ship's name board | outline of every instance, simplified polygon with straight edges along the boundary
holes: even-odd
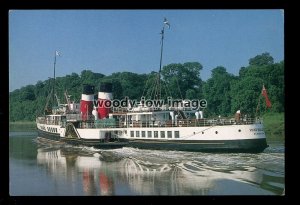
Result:
[[[249,130],[251,131],[249,132],[256,132],[263,131],[261,132],[265,131],[261,128],[254,128]]]
[[[263,128],[254,128],[249,130],[251,131],[249,132],[255,132],[252,134],[257,135],[264,135],[265,134]]]

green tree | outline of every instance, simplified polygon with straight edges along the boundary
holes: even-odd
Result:
[[[270,100],[272,104],[271,112],[284,112],[284,64],[283,62],[271,64],[272,60],[265,60],[268,59],[274,59],[271,57],[267,57],[263,62],[269,62],[267,63],[254,63],[246,67],[241,68],[239,74],[240,72],[239,79],[239,84],[245,85],[250,82],[253,83],[259,83],[260,93],[263,85],[265,85]],[[234,105],[232,109],[236,109],[236,104],[238,100],[240,102],[246,99],[243,99],[242,95],[238,96],[233,92],[231,94],[234,99]],[[241,93],[250,92],[246,89],[250,89],[249,86],[242,86],[239,88]],[[261,100],[259,107],[263,112],[266,111],[264,100]],[[254,109],[249,107],[252,106],[257,107],[257,101],[256,105],[248,103],[245,108],[249,111]],[[262,59],[261,55],[258,59]],[[263,56],[268,56],[267,54]],[[256,82],[253,80],[256,79]]]
[[[212,76],[211,78],[207,80],[203,87],[204,98],[207,100],[208,106],[206,111],[208,115],[215,115],[213,116],[220,115],[226,116],[230,113],[231,109],[231,97],[229,93],[230,91],[230,87],[231,83],[235,78],[233,75],[228,73],[224,67],[220,66],[218,66],[212,70]]]
[[[274,63],[274,60],[272,56],[267,52],[263,53],[254,57],[249,59],[249,65],[252,66],[259,66],[270,65]]]
[[[262,88],[263,80],[255,77],[248,76],[244,78],[239,80],[232,83],[231,88],[231,113],[235,114],[234,113],[238,110],[242,110],[240,111],[244,114],[248,114],[248,116],[253,116],[256,111],[259,99],[261,96],[261,92]]]
[[[81,77],[81,83],[84,84],[89,84],[94,85],[98,83],[96,82],[100,82],[100,80],[104,77],[106,76],[100,73],[95,73],[89,70],[83,70],[81,73],[80,79]]]
[[[128,97],[132,99],[140,99],[143,92],[144,83],[146,82],[146,76],[148,75],[142,74],[138,74],[130,72],[116,72],[118,73],[113,73],[111,76],[112,79],[118,79],[119,83],[121,84],[122,90],[122,98],[127,96]]]
[[[259,97],[260,99],[260,112],[284,112],[284,62],[274,63],[273,57],[267,52],[249,59],[249,66],[240,68],[239,76],[234,76],[226,71],[224,67],[220,66],[212,70],[212,76],[206,82],[201,80],[200,73],[202,66],[199,62],[189,62],[182,64],[170,64],[163,67],[161,74],[161,90],[165,97],[170,96],[174,98],[186,99],[203,98],[208,101],[208,107],[205,111],[205,116],[217,116],[215,115],[229,116],[234,114],[239,108],[244,113],[251,114],[255,114]],[[103,82],[109,82],[113,83],[113,95],[115,99],[121,99],[127,96],[133,99],[140,99],[143,95],[147,98],[153,98],[154,89],[158,82],[158,72],[153,72],[146,74],[140,74],[128,72],[119,72],[106,76],[100,73],[95,73],[89,70],[83,70],[80,75],[75,73],[61,77],[56,77],[56,92],[62,103],[65,103],[64,91],[68,91],[72,101],[79,102],[81,98],[82,88],[82,84],[90,84],[96,86],[95,95],[99,90],[99,85]],[[29,85],[13,91],[9,93],[9,113],[10,121],[33,120],[42,113],[46,103],[46,99],[49,95],[53,87],[53,79],[50,78],[44,81],[39,81],[34,85]],[[265,84],[272,105],[272,109],[266,109],[264,101],[261,95],[262,84]]]
[[[34,85],[28,85],[22,88],[21,89],[21,95],[20,100],[24,100],[22,101],[28,100],[32,101],[35,100],[35,91],[34,93],[35,88]]]
[[[175,64],[170,64],[166,66],[164,66],[161,72],[163,81],[167,85],[169,90],[172,95],[173,98],[178,98],[183,99],[187,98],[188,94],[190,98],[191,91],[189,90],[194,90],[196,94],[197,93],[201,93],[200,92],[202,88],[202,82],[200,76],[200,71],[202,70],[202,66],[200,63],[196,62],[186,62],[188,63],[180,64],[181,63]],[[199,96],[197,96],[192,97],[195,98]]]

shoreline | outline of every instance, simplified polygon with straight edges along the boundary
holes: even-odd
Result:
[[[35,121],[18,121],[14,122],[9,122],[9,131],[32,131],[37,130]]]

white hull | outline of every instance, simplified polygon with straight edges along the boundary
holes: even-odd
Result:
[[[76,128],[80,138],[85,139],[101,139],[105,138],[105,133],[109,132],[113,132],[121,138],[128,139],[139,139],[156,140],[160,139],[167,140],[229,140],[255,139],[259,139],[266,138],[264,133],[262,124],[253,124],[249,125],[234,125],[224,126],[202,127],[164,127],[144,128],[146,127],[138,128],[140,127],[132,128]],[[37,128],[43,131],[54,134],[59,134],[60,138],[64,138],[66,129],[58,125],[49,125],[41,124],[37,123]],[[175,132],[178,132],[179,135],[176,136]],[[171,132],[171,135],[168,135],[168,132]]]
[[[78,140],[96,142],[104,140],[108,132],[110,136],[114,136],[124,141],[129,141],[129,146],[141,148],[158,149],[162,149],[200,151],[202,150],[207,151],[213,150],[230,151],[248,151],[254,150],[258,152],[263,150],[267,147],[265,134],[263,130],[263,125],[259,123],[258,124],[209,126],[197,127],[138,127],[116,128],[76,128]],[[58,138],[53,140],[62,139],[70,139],[66,137],[66,129],[58,125],[51,125],[41,124],[37,124],[38,129],[51,135],[55,134]]]

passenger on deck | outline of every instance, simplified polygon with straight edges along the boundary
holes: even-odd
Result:
[[[235,120],[236,124],[239,124],[240,122],[240,118],[241,114],[240,110],[238,110],[235,115]]]

